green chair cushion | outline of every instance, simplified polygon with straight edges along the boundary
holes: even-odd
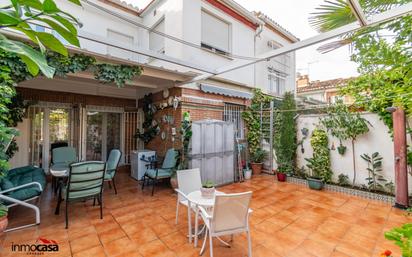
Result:
[[[175,149],[171,148],[172,149],[168,149],[168,150],[166,153],[165,158],[162,165],[162,169],[171,169],[175,167],[176,165],[178,153]]]
[[[165,169],[159,168],[158,171],[157,178],[166,178],[171,177],[172,171],[171,169]],[[149,169],[146,171],[146,175],[153,179],[156,178],[156,169]]]
[[[6,190],[14,187],[14,184],[6,177],[7,178],[3,178],[1,182],[0,187],[3,189],[1,190]]]
[[[29,167],[24,167],[11,170],[7,174],[7,176],[3,179],[3,183],[8,180],[6,187],[13,185],[12,187],[14,187],[26,184],[33,182],[37,182],[41,184],[42,188],[44,189],[46,185],[46,177],[43,169],[31,166]],[[40,191],[38,186],[35,185],[19,189],[6,193],[7,196],[20,200],[26,200],[40,195],[42,191]],[[5,191],[4,185],[2,187]]]
[[[110,172],[106,172],[104,178],[106,180],[112,180],[115,174],[115,171],[108,171]]]

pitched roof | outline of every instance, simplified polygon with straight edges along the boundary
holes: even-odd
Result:
[[[258,11],[260,12],[254,12],[255,15],[260,19],[265,22],[266,26],[267,25],[278,33],[286,39],[292,42],[296,42],[301,40],[298,38],[289,31],[283,27],[282,26],[267,15],[262,12]]]
[[[311,92],[316,91],[330,89],[338,88],[347,85],[347,83],[351,80],[355,78],[353,77],[349,78],[341,78],[323,81],[313,81],[309,83],[309,85],[297,87],[297,93]]]
[[[140,11],[138,7],[121,0],[98,0],[101,2],[114,7],[121,10],[137,16],[139,15]]]

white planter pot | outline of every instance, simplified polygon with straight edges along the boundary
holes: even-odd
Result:
[[[205,188],[203,187],[200,189],[202,197],[207,198],[213,198],[215,194],[215,190],[214,186],[213,188]]]
[[[247,180],[251,179],[252,175],[252,170],[245,170],[244,173],[244,178]]]

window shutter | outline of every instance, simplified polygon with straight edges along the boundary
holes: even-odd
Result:
[[[225,52],[229,52],[230,48],[229,47],[229,43],[230,25],[214,16],[202,11],[202,15],[201,20],[202,18],[202,44],[204,44]]]

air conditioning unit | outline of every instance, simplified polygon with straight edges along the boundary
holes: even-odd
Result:
[[[131,177],[137,180],[141,180],[147,170],[147,164],[149,164],[149,162],[147,161],[154,160],[156,157],[156,152],[151,150],[139,150],[137,151],[133,151],[131,157]]]

